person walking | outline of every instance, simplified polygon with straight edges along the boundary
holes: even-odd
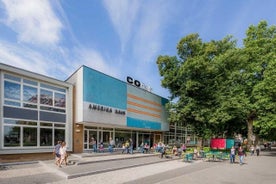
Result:
[[[254,145],[251,145],[250,150],[250,155],[253,156],[255,151],[255,149]]]
[[[232,146],[230,152],[230,161],[231,165],[233,163],[235,163],[235,159],[236,151],[234,147],[235,146]]]
[[[129,142],[129,153],[132,154],[133,154],[133,141],[130,137]]]
[[[260,149],[261,150],[259,145],[257,145],[256,148],[256,153],[258,157],[260,153]]]
[[[245,152],[243,148],[242,147],[241,145],[238,150],[239,162],[240,166],[241,165],[245,164],[243,162],[245,154]]]
[[[61,156],[59,152],[61,145],[61,141],[57,141],[57,143],[54,148],[53,153],[55,156],[55,164],[58,165],[59,165],[60,160]]]
[[[60,168],[64,161],[66,166],[67,164],[67,152],[66,143],[64,142],[63,141],[59,150],[60,158],[60,160],[58,165]]]

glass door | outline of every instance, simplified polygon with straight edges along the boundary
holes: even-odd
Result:
[[[97,132],[98,131],[94,130],[85,129],[84,132],[84,150],[92,150],[92,145],[90,144],[93,137],[97,142],[96,138],[97,140]]]

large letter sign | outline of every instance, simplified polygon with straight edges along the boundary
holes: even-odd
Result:
[[[136,80],[132,80],[134,79],[128,76],[127,77],[127,82],[136,86],[136,87],[140,87],[141,85],[140,81]]]

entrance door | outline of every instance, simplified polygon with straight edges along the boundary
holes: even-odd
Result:
[[[154,134],[154,143],[157,143],[161,141],[161,134]]]
[[[92,137],[94,137],[95,141],[97,137],[97,132],[98,131],[94,130],[85,129],[84,132],[84,150],[92,150],[92,145],[88,143],[92,142],[91,141]]]

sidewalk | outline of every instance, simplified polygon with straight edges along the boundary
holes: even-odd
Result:
[[[100,154],[96,153],[84,153],[80,154],[71,154],[69,157],[69,161],[70,161],[68,166],[62,166],[62,168],[58,168],[54,163],[54,159],[52,160],[40,161],[28,162],[6,163],[0,165],[0,184],[13,183],[23,184],[36,183],[49,183],[58,181],[62,181],[83,176],[95,175],[95,174],[128,168],[137,167],[137,166],[153,164],[170,161],[169,159],[160,159],[158,154],[143,154],[139,153],[133,154],[114,154],[106,153]]]
[[[4,169],[0,170],[0,184],[5,184],[16,183],[20,184],[43,183],[67,184],[96,183],[107,184],[116,183],[141,183],[145,184],[162,183],[186,183],[208,183],[212,184],[229,183],[257,183],[274,184],[276,180],[276,150],[271,151],[261,152],[261,156],[247,156],[243,167],[238,164],[231,164],[227,161],[221,162],[202,162],[201,160],[190,163],[183,162],[183,160],[175,159],[161,159],[155,154],[141,154],[137,153],[132,155],[128,154],[107,154],[103,155],[87,153],[79,154],[72,154],[69,159],[71,161],[70,165],[62,168],[55,167],[54,160],[41,161],[27,164],[7,165],[3,165]],[[127,178],[123,177],[127,174]]]

